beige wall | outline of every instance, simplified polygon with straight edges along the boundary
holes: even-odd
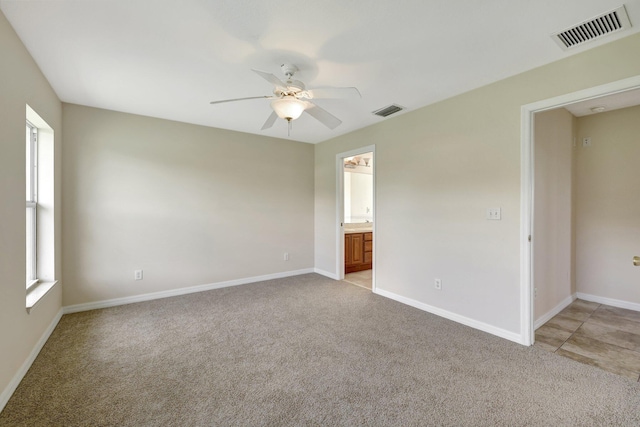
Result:
[[[62,105],[1,13],[0,18],[0,142],[3,151],[0,157],[0,273],[0,391],[5,389],[60,308],[63,288],[65,305],[129,296],[208,283],[314,267],[336,275],[336,187],[335,154],[375,143],[377,168],[376,280],[378,288],[514,333],[519,333],[520,105],[640,74],[640,56],[629,54],[640,49],[640,34],[629,37],[363,129],[314,146],[72,105]],[[64,284],[53,289],[28,316],[24,308],[25,222],[24,199],[24,116],[27,103],[49,123],[56,133],[56,277],[62,279],[61,255],[65,255]],[[485,214],[488,207],[502,207],[502,221],[486,221]],[[143,281],[133,281],[133,269],[145,270]],[[443,291],[433,290],[434,277],[442,278]],[[64,206],[61,202],[61,171],[64,164]],[[64,159],[61,150],[63,120],[65,132]],[[281,258],[285,250],[292,255],[288,263]],[[578,273],[578,291],[589,292],[581,283]],[[597,149],[599,138],[589,130]],[[620,298],[618,291],[603,295]]]
[[[573,284],[573,255],[572,210],[572,170],[574,127],[574,116],[566,110],[561,108],[535,114],[535,126],[534,159],[535,167],[533,245],[534,285],[536,292],[534,303],[534,319],[538,320],[572,296],[575,291]]]
[[[378,288],[514,334],[520,333],[520,114],[522,105],[640,74],[640,56],[631,53],[640,50],[640,35],[634,35],[415,111],[382,121],[378,124],[316,145],[315,198],[315,267],[336,275],[336,187],[335,154],[371,144],[376,144],[376,281]],[[502,221],[485,220],[486,208],[502,207]],[[436,277],[442,279],[442,291],[434,290],[433,281]]]
[[[61,240],[60,213],[61,199],[60,183],[62,136],[61,127],[61,104],[56,95],[1,12],[0,13],[0,112],[0,311],[0,393],[5,390],[61,308],[61,283],[52,289],[28,315],[25,308],[26,265],[25,160],[25,130],[26,108],[27,103],[53,128],[55,136],[55,208],[54,230],[57,237],[55,245],[55,267],[57,279],[61,280]]]
[[[63,300],[65,306],[309,268],[313,268],[313,155],[312,145],[67,104],[63,104],[63,124],[65,129],[63,222],[65,282]],[[134,281],[135,269],[144,269],[144,280]],[[290,253],[290,261],[283,261],[284,252]]]
[[[640,304],[640,267],[632,266],[632,257],[640,253],[640,106],[577,118],[579,142],[585,137],[591,137],[592,147],[578,147],[575,160],[576,168],[576,280],[577,292]]]

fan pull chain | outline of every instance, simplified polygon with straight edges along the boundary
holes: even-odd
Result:
[[[288,136],[290,136],[290,132],[292,127],[292,120],[290,119],[286,120],[288,121]]]

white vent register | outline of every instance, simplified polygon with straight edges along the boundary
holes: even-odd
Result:
[[[552,38],[564,51],[578,46],[590,41],[598,39],[613,33],[620,32],[632,27],[624,6],[621,6],[616,9],[600,15],[557,33],[552,34]]]
[[[401,111],[405,109],[404,108],[396,104],[392,104],[390,105],[382,108],[372,112],[372,114],[382,117],[387,117],[391,115]]]

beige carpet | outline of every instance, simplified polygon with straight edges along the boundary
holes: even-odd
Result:
[[[458,426],[466,425],[501,426],[640,426],[640,385],[625,378],[534,348],[527,348],[386,299],[361,288],[312,274],[308,275],[64,316],[0,417],[1,426],[245,426],[321,425]]]

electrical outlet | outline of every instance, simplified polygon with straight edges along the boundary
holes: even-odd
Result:
[[[590,147],[592,144],[591,137],[586,137],[582,139],[582,146],[585,147]]]
[[[289,253],[285,252],[284,255],[284,261],[289,261]]]
[[[436,290],[441,290],[442,288],[442,283],[441,279],[436,278],[434,281],[434,286]]]
[[[135,270],[134,273],[134,280],[142,280],[143,278],[143,270]]]
[[[491,208],[487,209],[487,219],[490,220],[501,220],[501,208]]]

